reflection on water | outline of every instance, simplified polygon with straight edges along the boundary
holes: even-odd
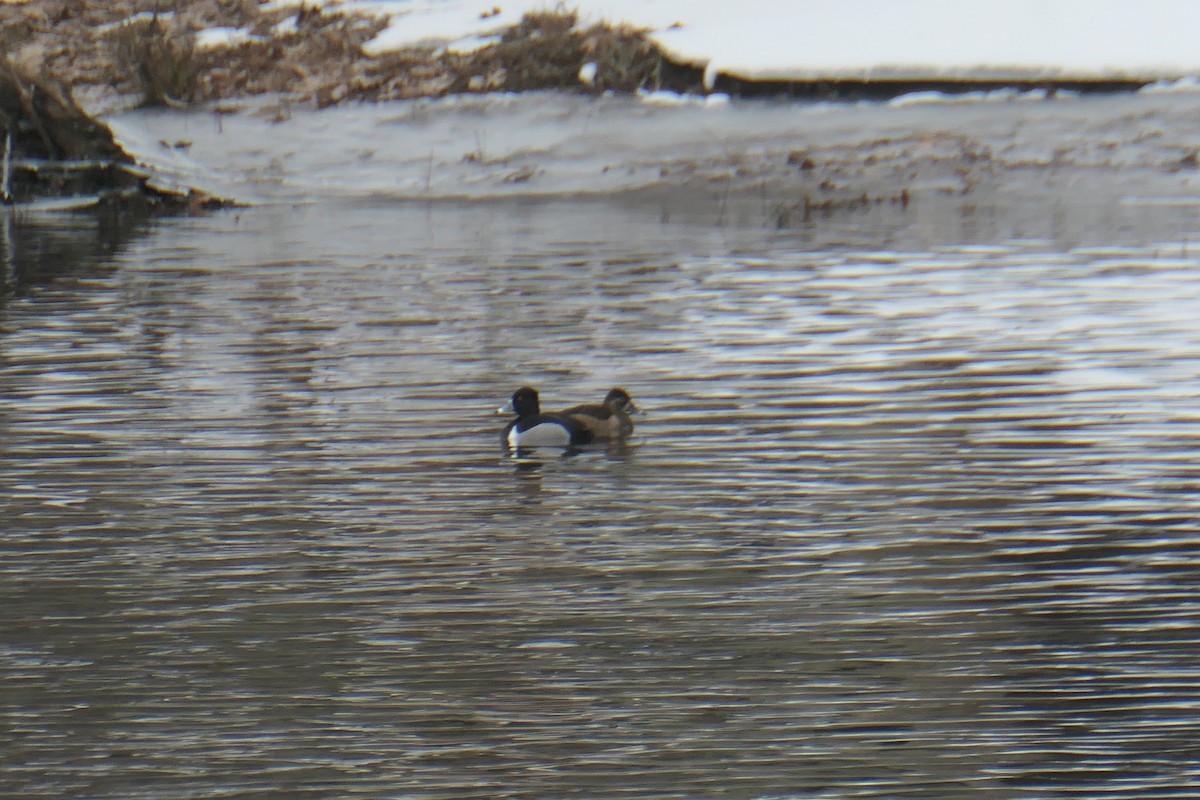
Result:
[[[1197,543],[1200,340],[1195,222],[1184,208],[1001,209],[946,203],[866,210],[772,231],[746,209],[712,219],[601,205],[268,208],[154,222],[138,239],[9,298],[0,309],[0,726],[5,744],[0,793],[16,797],[1091,797],[1191,797],[1199,784]],[[516,461],[501,456],[494,409],[521,383],[539,386],[546,407],[597,401],[611,385],[626,385],[646,412],[628,446]]]
[[[0,304],[9,294],[23,292],[29,287],[81,273],[90,273],[115,253],[124,241],[138,232],[145,224],[145,213],[104,209],[93,215],[74,216],[66,214],[34,215],[0,206]]]

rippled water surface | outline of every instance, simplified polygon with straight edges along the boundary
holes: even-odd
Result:
[[[149,222],[118,235],[84,218],[7,224],[4,259],[12,288],[0,307],[0,795],[25,798],[1060,797],[1194,797],[1200,789],[1199,470],[1200,315],[1200,222],[1188,207],[991,208],[950,200],[842,213],[776,231],[749,210],[712,217],[615,204],[339,205],[264,208]],[[646,413],[627,445],[514,461],[499,453],[496,408],[523,382],[538,386],[548,407],[598,400],[610,385],[626,386]]]

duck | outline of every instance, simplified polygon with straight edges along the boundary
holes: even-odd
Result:
[[[593,438],[591,431],[582,424],[565,415],[541,412],[538,391],[526,385],[513,393],[509,404],[500,409],[500,413],[515,413],[516,417],[506,427],[501,436],[502,444],[513,450],[524,447],[571,447],[589,443]]]
[[[640,413],[628,392],[623,388],[615,387],[607,393],[601,404],[588,404],[571,407],[560,413],[581,425],[589,431],[594,439],[617,439],[627,437],[634,428],[630,415]]]

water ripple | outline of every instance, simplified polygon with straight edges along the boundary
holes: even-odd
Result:
[[[1165,248],[1103,241],[1061,246],[1044,237],[925,245],[922,231],[823,247],[771,232],[663,224],[611,209],[444,208],[256,209],[194,220],[161,220],[105,266],[9,299],[0,310],[0,676],[5,754],[0,794],[25,797],[704,797],[1192,797],[1200,785],[1195,654],[1200,645],[1195,391],[1200,345],[1192,310],[1200,264]],[[611,385],[626,385],[646,411],[631,442],[560,458],[508,459],[500,453],[494,409],[521,382],[540,385],[547,406],[598,400]],[[481,231],[478,241],[446,240],[446,229]]]

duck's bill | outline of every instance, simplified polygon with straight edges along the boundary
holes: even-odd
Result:
[[[516,412],[514,408],[511,401],[506,404],[496,409],[495,414],[498,415],[510,415]]]

